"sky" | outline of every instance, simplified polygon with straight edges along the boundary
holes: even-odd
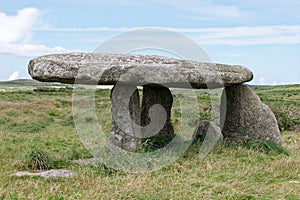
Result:
[[[24,78],[29,78],[27,67],[29,60],[38,56],[55,53],[74,52],[91,52],[105,41],[119,34],[139,28],[155,27],[175,31],[191,39],[203,48],[213,62],[242,65],[247,67],[254,72],[254,79],[250,84],[285,84],[300,83],[300,0],[164,0],[87,0],[83,1],[75,0],[45,0],[41,1],[33,0],[0,0],[0,81]]]

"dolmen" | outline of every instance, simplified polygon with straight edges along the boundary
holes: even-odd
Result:
[[[133,150],[137,148],[141,139],[138,135],[142,133],[146,134],[155,131],[155,135],[174,135],[174,130],[171,120],[171,111],[173,100],[170,88],[207,89],[224,88],[220,108],[220,122],[223,136],[228,142],[243,143],[250,141],[260,141],[281,144],[281,137],[276,118],[268,106],[262,103],[260,99],[248,86],[243,83],[253,80],[253,73],[244,66],[209,63],[178,59],[159,56],[141,55],[86,53],[69,53],[42,56],[29,61],[28,71],[32,78],[44,82],[57,82],[71,84],[108,85],[115,85],[111,91],[112,119],[109,142],[112,147]],[[151,110],[156,104],[163,107],[164,112]],[[143,87],[141,104],[137,86]],[[163,126],[159,126],[161,117],[166,120]]]

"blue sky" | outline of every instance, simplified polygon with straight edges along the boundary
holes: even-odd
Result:
[[[199,44],[207,53],[213,62],[244,65],[254,72],[256,78],[250,83],[255,84],[269,84],[300,83],[300,0],[225,0],[221,1],[211,0],[87,0],[83,1],[75,0],[54,0],[50,1],[20,0],[0,1],[0,80],[4,80],[20,78],[29,78],[27,71],[28,60],[41,55],[74,51],[81,51],[85,52],[92,51],[101,43],[117,34],[137,28],[152,27],[167,28],[185,35]]]

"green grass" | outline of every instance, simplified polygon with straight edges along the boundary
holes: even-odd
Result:
[[[46,170],[54,168],[54,162],[48,153],[36,147],[31,147],[30,151],[25,155],[25,158],[23,162],[24,168],[28,170]]]
[[[299,116],[300,110],[300,85],[290,85],[288,86],[267,86],[254,88],[254,91],[261,97],[262,101],[270,107],[274,113],[278,121],[279,127],[281,131],[291,131],[295,130],[300,133],[300,120]]]
[[[273,153],[284,154],[288,156],[290,155],[289,151],[282,147],[276,144],[271,143],[267,142],[250,142],[252,141],[245,143],[244,142],[243,146],[249,149],[253,149],[257,151],[260,151],[266,153]]]
[[[0,199],[300,199],[300,133],[299,128],[300,98],[300,86],[259,87],[254,89],[262,99],[276,114],[281,127],[283,142],[282,147],[266,143],[250,143],[240,146],[235,146],[221,143],[205,158],[199,158],[199,149],[202,142],[195,142],[182,157],[175,162],[157,171],[139,174],[129,174],[111,169],[101,162],[98,166],[82,166],[71,162],[69,160],[93,157],[81,142],[74,125],[72,113],[72,91],[68,89],[34,90],[27,85],[27,89],[23,91],[21,86],[17,89],[2,91],[0,97]],[[49,179],[25,177],[19,178],[10,176],[20,170],[35,170],[44,168],[67,168],[76,172],[78,176],[68,179]],[[99,121],[105,133],[108,134],[111,116],[110,111],[109,90],[99,90],[96,94],[96,109]],[[204,119],[211,118],[209,111],[211,98],[217,98],[217,96],[210,97],[208,93],[201,90],[197,96],[200,111],[199,118]],[[179,107],[180,103],[178,99],[174,98],[174,106],[172,110],[175,131],[179,129],[178,119],[181,115]],[[189,97],[189,92],[181,94]],[[2,84],[1,88],[6,88]]]

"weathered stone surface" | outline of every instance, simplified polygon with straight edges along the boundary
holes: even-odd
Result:
[[[197,123],[196,128],[193,135],[193,140],[197,140],[204,141],[205,138],[218,141],[221,141],[223,138],[220,128],[217,125],[210,121],[206,120],[199,120]]]
[[[141,134],[140,129],[140,103],[138,91],[136,87],[137,86],[119,84],[113,88],[111,92],[112,112],[112,122],[110,131],[109,144],[112,151],[117,152],[121,149],[126,150],[136,150],[140,143]]]
[[[64,169],[53,169],[51,170],[39,172],[32,172],[24,171],[15,173],[13,176],[21,177],[24,176],[39,176],[45,178],[56,178],[60,177],[64,178],[68,178],[72,177],[76,175],[76,173],[72,171]]]
[[[278,126],[277,121],[273,113],[267,105],[263,104],[258,96],[249,88],[245,85],[239,85],[225,88],[225,92],[223,92],[221,106],[221,124],[223,124],[222,134],[227,140],[239,143],[241,142],[254,141],[261,141],[272,142],[277,144],[281,144],[281,139],[280,132]]]
[[[217,144],[223,141],[223,135],[222,135],[220,127],[217,126],[217,125],[210,121],[206,120],[200,120],[202,121],[198,121],[196,128],[193,135],[193,140],[199,140],[202,142],[199,152],[200,157],[205,157],[208,153],[212,151]]]
[[[215,88],[234,85],[252,80],[253,76],[252,72],[248,69],[244,67],[236,65],[231,65],[207,63],[199,62],[195,61],[181,60],[159,56],[139,55],[111,54],[74,53],[73,53],[68,54],[56,54],[39,57],[30,61],[28,68],[29,72],[33,79],[46,82],[57,82],[74,84],[76,78],[76,83],[88,84],[113,85],[119,82],[123,82],[138,85],[144,85],[150,83],[157,83],[169,87],[186,87],[188,82],[194,88]]]
[[[171,93],[169,89],[165,87],[158,86],[154,86],[145,85],[143,88],[142,110],[141,113],[141,122],[143,138],[154,136],[163,135],[174,135],[174,130],[170,120],[171,120],[171,110],[173,102],[173,98]]]

